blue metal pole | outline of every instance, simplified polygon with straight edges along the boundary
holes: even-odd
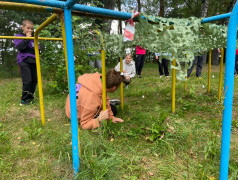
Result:
[[[71,9],[79,0],[67,0],[67,1],[65,5],[67,9]]]
[[[90,13],[107,16],[116,17],[114,18],[130,19],[131,17],[131,13],[122,12],[108,9],[101,8],[89,6],[77,4],[72,7],[72,10],[76,10],[78,11]],[[66,5],[67,2],[59,1],[53,0],[55,1],[49,0],[9,0],[9,2],[13,2],[24,3],[40,5],[44,6],[57,7],[63,9]],[[74,4],[76,0],[72,0],[73,2]],[[71,4],[72,5],[70,2],[69,5]]]
[[[45,6],[56,7],[63,9],[65,6],[65,2],[61,1],[44,0],[9,0],[9,2],[12,2],[25,3],[39,5]]]
[[[78,10],[76,11],[91,13],[100,15],[109,16],[125,19],[130,19],[131,17],[131,13],[122,12],[108,9],[101,8],[89,6],[77,4],[73,7],[72,6],[72,10]]]
[[[76,98],[75,79],[74,60],[73,44],[72,29],[71,12],[72,11],[65,8],[64,10],[65,24],[66,37],[67,55],[68,63],[69,83],[70,100],[71,116],[71,124],[72,142],[73,162],[73,166],[75,174],[79,172],[79,152],[78,133],[78,126],[77,117]]]
[[[231,16],[231,13],[227,13],[225,14],[219,15],[211,17],[205,18],[201,21],[202,25],[204,23],[208,23],[209,22],[223,19],[228,18]]]
[[[227,180],[228,178],[229,157],[230,145],[231,128],[232,116],[233,91],[234,87],[234,78],[235,60],[236,42],[237,34],[238,12],[238,3],[236,2],[231,14],[228,27],[227,43],[226,58],[225,79],[224,90],[225,94],[224,105],[223,115],[222,130],[221,150],[220,171],[220,180]]]

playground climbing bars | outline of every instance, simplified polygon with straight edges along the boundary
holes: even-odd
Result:
[[[76,98],[75,85],[74,58],[72,36],[72,31],[71,10],[79,11],[85,13],[92,13],[92,14],[105,16],[124,19],[131,19],[131,13],[128,13],[94,7],[76,4],[75,6],[76,1],[71,1],[63,2],[65,1],[45,0],[8,0],[14,2],[26,3],[63,9],[64,11],[66,34],[67,56],[68,60],[69,82],[70,101],[71,113],[72,144],[73,154],[73,167],[76,174],[79,170],[78,127],[77,119]],[[222,136],[221,154],[220,171],[220,180],[224,180],[228,179],[229,154],[230,144],[231,125],[232,115],[233,87],[234,89],[234,76],[235,54],[237,31],[238,15],[238,4],[237,1],[231,13],[216,16],[203,19],[201,23],[209,22],[226,18],[230,18],[228,29],[227,48],[226,57],[225,83],[224,88],[225,94],[223,115]]]

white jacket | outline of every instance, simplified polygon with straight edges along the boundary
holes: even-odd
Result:
[[[134,78],[136,73],[135,68],[135,63],[132,59],[131,62],[128,64],[127,65],[125,58],[122,63],[123,63],[123,71],[126,71],[126,73],[124,73],[124,77],[129,76],[131,77],[129,78]],[[119,72],[120,72],[120,62],[116,65],[115,70]]]

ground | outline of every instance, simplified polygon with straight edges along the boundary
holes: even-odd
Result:
[[[104,123],[102,128],[91,131],[79,130],[81,150],[80,172],[75,179],[128,179],[132,180],[141,179],[146,180],[157,179],[219,179],[220,150],[222,125],[222,114],[223,104],[218,99],[219,67],[212,65],[211,92],[207,94],[207,65],[204,65],[202,75],[203,79],[199,80],[195,77],[195,70],[187,82],[187,91],[184,91],[184,82],[176,80],[176,112],[171,114],[171,77],[165,77],[159,78],[157,64],[151,63],[146,63],[142,73],[142,78],[134,78],[128,89],[124,89],[124,111],[119,111],[118,116],[126,121],[121,124]],[[20,107],[21,79],[17,78],[0,78],[0,179],[74,179],[72,163],[72,151],[70,122],[65,115],[64,107],[67,94],[63,93],[55,94],[49,92],[44,80],[44,96],[46,123],[45,127],[41,126],[39,102],[38,98],[33,105]],[[237,98],[238,78],[235,79],[234,99],[229,171],[229,179],[238,179],[238,174],[238,122],[237,111],[238,103]],[[120,99],[120,91],[108,96]]]

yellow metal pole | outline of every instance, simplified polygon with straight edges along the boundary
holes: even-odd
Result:
[[[65,27],[64,16],[65,15],[61,14],[61,25],[63,41],[64,50],[65,60],[66,65],[67,75],[68,89],[69,91],[69,80],[68,71],[68,67],[67,52],[66,40]]]
[[[187,88],[187,78],[188,80],[187,75],[187,64],[186,62],[185,67],[186,71],[185,69],[186,74],[185,79],[184,89],[186,92]]]
[[[101,52],[102,62],[102,78],[103,92],[103,110],[106,110],[106,76],[105,61],[105,52],[102,48]]]
[[[186,91],[187,89],[187,75],[185,78],[184,90]],[[187,71],[186,70],[186,72],[187,72]]]
[[[219,102],[221,99],[221,88],[222,84],[223,70],[223,64],[224,54],[224,50],[225,49],[221,48],[221,52],[220,67],[219,82],[218,96]]]
[[[173,67],[172,72],[172,113],[175,113],[175,81],[176,75],[176,71]],[[176,59],[174,59],[172,63],[172,64],[175,68],[176,64]]]
[[[13,10],[32,12],[50,13],[61,13],[63,10],[59,8],[45,6],[29,4],[25,3],[6,2],[1,2],[0,5],[0,9]]]
[[[211,78],[211,58],[212,50],[209,50],[209,61],[208,74],[208,93],[210,93],[210,88],[211,84],[210,86]]]
[[[23,39],[34,40],[34,37],[27,37],[13,36],[0,36],[0,39]],[[38,37],[38,40],[46,40],[57,41],[61,41],[64,39],[62,38],[54,38],[42,37]]]
[[[37,75],[38,81],[39,93],[40,103],[41,115],[42,125],[45,126],[45,116],[44,112],[43,95],[42,85],[41,72],[40,64],[39,51],[38,40],[39,32],[45,27],[57,18],[57,16],[58,15],[54,14],[49,18],[36,29],[34,37],[35,53],[36,59]]]
[[[103,36],[101,35],[103,46],[101,51],[102,67],[102,77],[103,93],[103,109],[105,112],[106,108],[106,75],[105,60],[105,55],[104,46],[105,48]],[[94,31],[98,34],[96,35],[100,35],[100,32],[96,30]]]
[[[123,111],[124,106],[123,95],[123,81],[120,86],[121,94],[121,108]],[[122,57],[120,57],[120,72],[123,72],[123,68]]]

